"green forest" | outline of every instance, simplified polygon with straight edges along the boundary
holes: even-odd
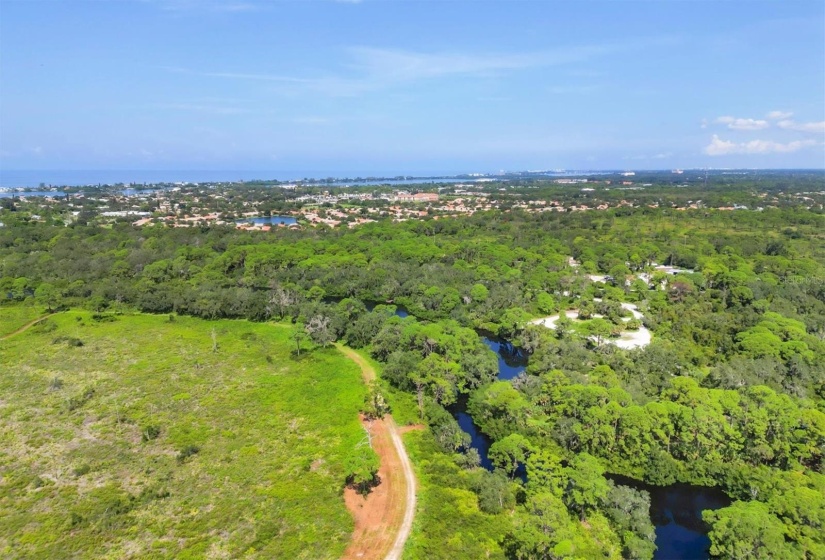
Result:
[[[825,213],[794,206],[757,211],[685,210],[640,206],[593,212],[526,213],[516,210],[480,212],[468,217],[372,223],[350,229],[281,230],[264,234],[227,227],[137,228],[127,223],[68,226],[18,221],[0,229],[0,291],[4,307],[23,321],[47,313],[80,308],[103,318],[132,313],[288,323],[297,334],[284,343],[321,353],[335,340],[367,352],[380,364],[382,386],[403,416],[428,428],[405,436],[421,484],[419,509],[405,558],[530,559],[652,558],[655,548],[648,493],[615,482],[611,475],[627,476],[651,485],[686,483],[722,488],[732,505],[705,514],[714,558],[816,559],[825,557]],[[510,381],[497,380],[497,357],[481,340],[479,332],[508,341],[528,357],[527,372]],[[492,472],[480,467],[480,457],[451,412],[460,401],[491,442]],[[626,330],[649,329],[651,344],[626,350],[612,343]],[[583,321],[560,320],[552,329],[533,321],[575,309]],[[631,318],[623,305],[632,304],[644,318]]]

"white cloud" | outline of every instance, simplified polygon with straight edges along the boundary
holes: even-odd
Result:
[[[769,127],[771,125],[766,121],[747,118],[737,118],[729,116],[721,116],[714,121],[718,124],[725,124],[730,130],[746,130],[750,131],[755,130],[761,130]]]
[[[592,45],[552,49],[544,51],[498,55],[494,54],[482,55],[444,52],[440,53],[427,53],[403,50],[362,47],[351,48],[350,52],[356,60],[356,66],[369,76],[397,81],[407,81],[453,75],[466,75],[487,76],[503,71],[516,70],[552,66],[581,61],[591,57],[611,52],[616,47]]]
[[[577,95],[584,95],[592,93],[598,90],[600,87],[593,85],[560,85],[556,86],[551,86],[547,88],[547,91],[552,94],[559,95],[566,95],[570,94]]]
[[[264,6],[250,2],[240,1],[212,0],[142,0],[157,6],[164,11],[180,13],[193,12],[241,13],[246,12],[256,12],[265,9]]]
[[[246,109],[235,107],[204,104],[192,103],[161,103],[155,105],[157,108],[184,111],[198,112],[216,115],[236,115],[250,112]]]
[[[777,127],[787,130],[792,130],[802,132],[821,133],[825,132],[825,121],[802,123],[797,123],[792,120],[782,120],[777,123]]]
[[[777,110],[778,111],[772,111],[766,114],[766,118],[773,120],[779,120],[788,119],[794,114],[791,112],[789,112]]]
[[[396,49],[365,47],[354,47],[345,49],[351,60],[338,75],[314,76],[294,76],[271,73],[236,71],[203,71],[173,67],[162,67],[167,71],[199,76],[229,79],[272,82],[276,84],[275,91],[289,95],[296,95],[308,92],[337,96],[351,96],[418,81],[454,77],[482,77],[499,76],[506,73],[578,63],[594,58],[618,52],[644,48],[653,44],[661,44],[662,40],[651,39],[624,44],[583,45],[555,48],[539,51],[506,54],[439,52],[431,53]],[[560,88],[555,93],[584,93],[593,89],[588,85],[571,90]]]
[[[788,153],[795,152],[801,149],[814,146],[819,145],[819,142],[812,140],[800,140],[787,143],[781,143],[769,140],[754,140],[746,142],[738,143],[730,141],[721,140],[717,135],[713,135],[710,144],[704,148],[704,152],[708,155],[713,156],[719,156],[735,154],[755,154]]]
[[[304,117],[296,117],[290,120],[295,124],[312,125],[327,125],[332,124],[332,120],[324,117],[312,116],[308,116]]]
[[[671,158],[674,154],[671,152],[664,152],[653,155],[645,155],[627,156],[622,159],[626,160],[662,160]]]

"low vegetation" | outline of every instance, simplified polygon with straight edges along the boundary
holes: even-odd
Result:
[[[364,435],[357,416],[367,394],[357,366],[331,348],[293,355],[288,329],[275,325],[223,320],[208,322],[194,318],[136,315],[109,316],[114,320],[97,321],[87,312],[65,312],[0,343],[0,541],[0,556],[11,558],[107,557],[198,558],[338,558],[350,539],[353,523],[341,497],[345,478],[345,460]],[[24,323],[28,317],[17,307],[0,307],[0,325]],[[83,341],[83,345],[52,344],[60,338]],[[213,328],[219,349],[213,353]]]
[[[20,305],[4,308],[2,315],[2,321],[0,321],[0,338],[7,336],[34,320],[44,315],[40,307],[32,305],[26,306]]]

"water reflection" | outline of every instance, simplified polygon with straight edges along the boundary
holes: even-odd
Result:
[[[657,549],[653,560],[705,560],[709,558],[710,540],[707,535],[709,527],[702,519],[702,512],[709,509],[713,510],[729,506],[731,499],[719,489],[678,483],[663,487],[649,485],[634,479],[618,475],[608,475],[615,483],[646,491],[651,495],[650,516],[655,528]],[[489,332],[479,331],[479,336],[486,346],[496,353],[498,360],[498,380],[511,381],[525,371],[528,361],[528,354],[511,343]],[[464,395],[449,409],[459,425],[471,438],[471,446],[479,453],[482,468],[492,471],[493,466],[489,458],[490,438],[481,432],[467,411],[468,396]],[[402,318],[410,315],[405,308],[398,306],[395,314]],[[515,475],[526,481],[526,473],[522,465]],[[372,310],[375,303],[367,307]]]
[[[702,511],[719,509],[731,505],[731,500],[721,489],[680,483],[675,483],[664,487],[649,485],[637,480],[624,476],[611,474],[607,477],[619,484],[646,491],[651,495],[650,516],[655,527],[657,549],[653,560],[704,560],[709,558],[710,539],[707,535],[710,528],[702,519]]]
[[[486,346],[497,354],[499,368],[497,378],[504,381],[511,380],[515,378],[525,370],[527,365],[527,353],[510,342],[485,331],[479,331],[479,335]]]

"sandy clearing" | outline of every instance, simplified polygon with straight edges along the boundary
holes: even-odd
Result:
[[[642,326],[635,331],[625,331],[617,338],[606,339],[604,343],[612,344],[623,349],[632,349],[645,347],[651,343],[652,339],[652,334],[646,327]],[[532,324],[542,325],[554,330],[561,315],[557,314],[552,316],[538,319],[531,321]],[[642,321],[644,317],[635,304],[627,303],[621,303],[622,308],[630,311],[635,319]],[[578,312],[575,310],[569,310],[564,312],[566,317],[572,320],[578,320]],[[626,322],[631,318],[624,318]]]
[[[555,329],[557,321],[560,319],[560,314],[538,319],[531,321],[531,323],[536,324],[542,325],[550,329]],[[578,319],[578,311],[574,310],[569,310],[564,312],[566,317],[572,320]]]

